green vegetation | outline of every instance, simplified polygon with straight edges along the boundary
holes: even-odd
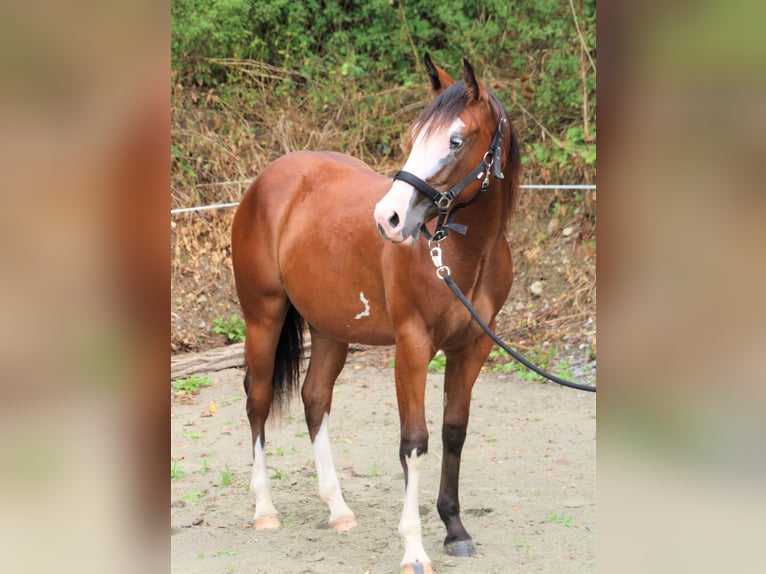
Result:
[[[572,527],[572,517],[565,515],[559,515],[555,512],[553,512],[543,520],[546,522],[552,522],[562,524],[567,527]]]
[[[355,4],[342,0],[308,0],[297,3],[284,0],[171,0],[171,59],[176,81],[185,86],[216,87],[215,98],[208,94],[204,101],[220,109],[248,101],[243,91],[261,87],[252,95],[252,105],[271,105],[262,99],[265,92],[278,96],[283,105],[345,113],[350,131],[363,130],[374,137],[368,151],[377,154],[395,153],[404,126],[398,112],[413,99],[410,88],[425,89],[423,54],[427,52],[444,68],[459,76],[461,57],[467,56],[506,105],[516,104],[522,139],[532,145],[524,160],[557,167],[591,177],[595,161],[595,0],[535,0],[523,3],[509,3],[504,0],[445,0],[435,3],[430,0],[373,0]],[[174,142],[172,152],[177,173],[195,174],[199,167],[186,155],[183,142]],[[354,107],[370,108],[373,99],[387,99],[389,113],[375,116],[375,134],[365,128],[371,118],[365,113],[354,113]]]
[[[228,464],[227,463],[225,471],[221,471],[221,486],[229,486],[231,483],[231,474],[230,469]]]
[[[556,353],[556,347],[552,346],[545,350],[541,347],[530,351],[523,356],[542,369],[566,380],[571,380],[575,378],[568,360],[562,360],[554,365],[553,360]],[[495,361],[492,371],[496,373],[514,373],[524,380],[529,381],[543,381],[547,380],[511,357],[507,352],[499,348],[491,350],[489,357]]]
[[[204,497],[207,493],[206,489],[198,491],[192,491],[181,497],[185,500],[190,501],[196,501],[200,498]]]
[[[429,371],[442,373],[445,372],[446,366],[446,356],[442,352],[438,352],[431,360],[429,363],[428,368]]]
[[[191,394],[199,392],[200,388],[204,386],[210,386],[211,383],[208,377],[190,377],[183,379],[179,379],[172,382],[173,387],[175,391],[180,393]]]
[[[230,319],[220,318],[214,319],[213,332],[220,334],[225,334],[227,337],[227,343],[237,343],[245,341],[245,332],[246,326],[244,320],[236,315],[232,315]]]
[[[180,459],[173,459],[171,465],[171,478],[172,480],[181,478],[188,473],[180,468]]]

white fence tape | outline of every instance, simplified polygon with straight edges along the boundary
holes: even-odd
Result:
[[[213,204],[209,205],[184,208],[172,209],[169,214],[175,214],[202,211],[239,206],[239,202],[233,202],[231,203]],[[596,185],[519,185],[523,189],[555,189],[592,190],[596,190]],[[202,185],[215,185],[238,184],[251,182],[253,180],[243,180],[245,181],[221,182],[218,184],[199,184]]]

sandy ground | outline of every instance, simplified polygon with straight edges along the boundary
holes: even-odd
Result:
[[[171,478],[171,572],[178,573],[320,574],[327,573],[396,573],[404,550],[397,531],[404,494],[403,474],[398,457],[399,436],[391,355],[385,351],[352,353],[336,385],[329,427],[334,457],[345,499],[357,515],[359,526],[342,534],[327,527],[328,511],[318,496],[315,469],[300,399],[296,398],[284,417],[267,425],[267,461],[272,480],[272,494],[283,525],[277,531],[254,531],[251,522],[254,504],[248,492],[252,455],[242,387],[243,370],[233,369],[207,374],[212,384],[191,396],[174,395],[171,408],[171,448],[176,478]],[[487,368],[474,388],[471,418],[461,466],[461,504],[464,523],[478,548],[476,557],[456,558],[444,555],[442,546],[445,530],[435,508],[440,474],[442,374],[430,373],[427,385],[427,411],[431,447],[422,478],[420,499],[424,546],[437,573],[595,573],[595,507],[596,395],[547,384],[523,381],[514,375],[493,373]]]

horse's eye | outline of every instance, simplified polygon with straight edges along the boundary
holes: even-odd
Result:
[[[456,150],[460,148],[463,144],[463,140],[458,137],[454,136],[450,138],[450,149],[452,150]]]

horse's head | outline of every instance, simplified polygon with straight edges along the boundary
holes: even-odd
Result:
[[[489,167],[483,171],[478,167],[494,160],[499,163],[494,175],[499,174],[503,159],[500,148],[494,150],[495,157],[488,158],[490,146],[499,148],[507,130],[501,105],[497,101],[498,110],[493,109],[493,99],[476,76],[470,63],[464,58],[464,79],[456,82],[426,55],[425,61],[435,98],[414,125],[410,132],[411,151],[403,168],[399,173],[387,194],[377,203],[374,214],[377,227],[384,238],[396,243],[409,240],[414,243],[423,224],[439,214],[439,204],[445,209],[459,193],[461,203],[465,204],[477,195],[482,186],[482,179],[489,178]],[[468,178],[474,172],[481,175]]]

